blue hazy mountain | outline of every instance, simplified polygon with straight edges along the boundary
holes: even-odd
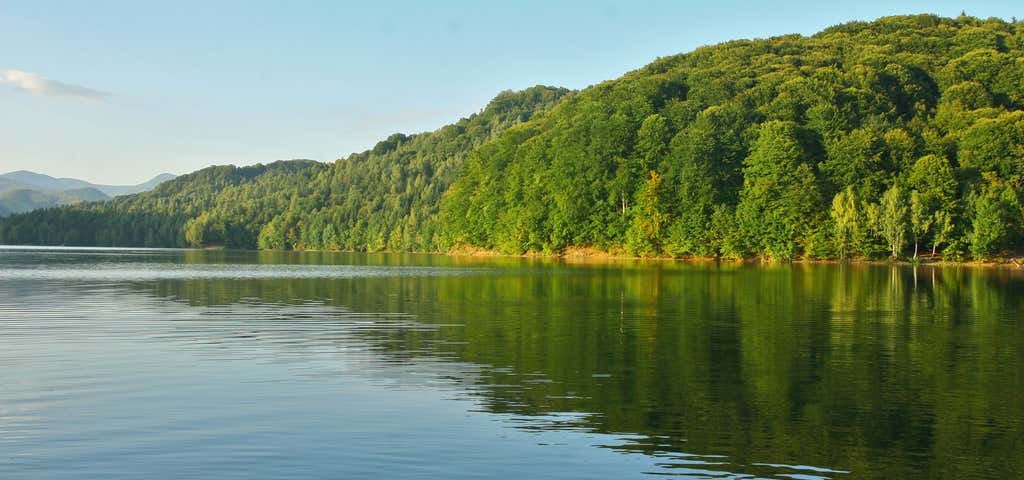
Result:
[[[34,190],[56,192],[87,188],[93,188],[110,197],[148,191],[164,181],[175,178],[175,175],[165,173],[157,176],[148,181],[135,185],[108,185],[96,184],[73,178],[55,178],[48,175],[23,170],[0,175],[0,190],[4,190],[4,181],[20,184],[24,188],[29,188]]]
[[[57,178],[29,171],[21,170],[0,175],[0,217],[23,212],[60,205],[82,202],[103,201],[116,196],[145,192],[168,180],[175,178],[175,175],[164,173],[138,185],[102,185],[72,178]]]

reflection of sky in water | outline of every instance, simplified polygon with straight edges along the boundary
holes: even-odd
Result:
[[[486,273],[484,269],[465,269],[434,267],[313,266],[307,265],[242,265],[210,264],[192,265],[166,264],[155,270],[151,265],[139,263],[124,263],[120,264],[88,264],[72,269],[55,266],[34,266],[30,268],[9,268],[0,272],[0,280],[16,281],[35,280],[68,280],[88,282],[103,281],[135,281],[213,279],[255,280],[260,279],[332,279],[413,276],[463,275]]]

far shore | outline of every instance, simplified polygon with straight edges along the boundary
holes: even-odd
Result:
[[[929,254],[919,255],[917,259],[878,259],[852,258],[843,260],[837,259],[815,259],[797,258],[786,260],[779,260],[754,257],[740,259],[690,256],[682,257],[659,256],[645,257],[631,255],[625,252],[612,252],[590,247],[570,247],[559,253],[532,252],[521,254],[509,254],[490,249],[475,247],[457,247],[445,252],[427,252],[452,256],[481,257],[548,258],[575,261],[605,261],[628,260],[705,263],[770,264],[831,264],[931,266],[961,266],[991,268],[1024,268],[1024,256],[1002,256],[982,261],[975,260],[965,261],[956,261],[933,257]]]
[[[209,245],[200,247],[190,247],[182,250],[279,252],[292,251],[308,253],[355,253],[440,255],[452,257],[501,258],[528,258],[558,260],[572,263],[630,261],[646,261],[692,263],[761,264],[773,265],[784,264],[806,264],[928,266],[946,267],[957,266],[981,268],[1001,268],[1024,269],[1024,254],[1003,255],[982,261],[976,260],[962,261],[946,260],[938,256],[934,257],[929,254],[920,255],[917,259],[910,258],[892,259],[870,259],[856,257],[842,260],[838,259],[815,259],[799,258],[780,260],[757,257],[739,258],[741,259],[691,256],[676,257],[664,256],[641,256],[631,255],[623,251],[607,251],[592,247],[569,247],[560,252],[531,252],[519,254],[512,254],[486,248],[466,246],[455,247],[446,251],[404,251],[382,250],[370,252],[363,252],[351,250],[257,250],[229,248],[222,245]],[[40,245],[0,245],[0,249],[65,248],[72,249],[116,249],[135,250],[143,247],[46,246]],[[165,250],[157,246],[157,250]]]

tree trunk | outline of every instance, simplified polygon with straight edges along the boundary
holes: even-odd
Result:
[[[918,255],[918,243],[916,240],[915,242],[914,257],[912,258],[917,259]]]

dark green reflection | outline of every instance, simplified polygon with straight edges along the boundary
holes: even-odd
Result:
[[[183,260],[195,263],[229,262],[453,267],[456,274],[430,275],[414,272],[397,276],[340,279],[174,280],[138,284],[139,289],[201,306],[257,300],[267,303],[323,302],[357,312],[400,312],[412,314],[417,322],[443,325],[433,329],[386,329],[361,332],[396,361],[413,361],[422,356],[483,366],[484,375],[469,380],[489,411],[523,414],[583,412],[571,426],[643,437],[614,447],[661,454],[685,453],[727,456],[722,470],[758,473],[757,463],[808,465],[851,471],[849,478],[1023,478],[1024,469],[1024,330],[1022,326],[1024,274],[1011,270],[808,265],[760,267],[710,264],[632,263],[569,266],[546,260],[457,258],[438,256],[187,252]]]

